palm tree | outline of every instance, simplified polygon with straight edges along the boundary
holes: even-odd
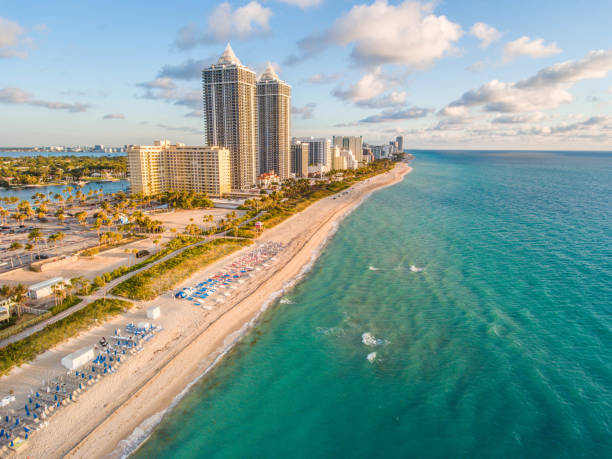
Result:
[[[84,226],[86,224],[87,212],[83,211],[79,211],[75,216],[80,224]]]
[[[27,242],[24,247],[27,252],[28,252],[30,256],[30,260],[32,263],[32,251],[34,250],[35,246],[31,243]]]
[[[17,314],[18,318],[21,318],[22,310],[23,306],[27,300],[27,291],[26,287],[21,284],[19,284],[13,288],[13,291],[17,305]]]
[[[59,221],[63,223],[66,217],[63,209],[61,208],[60,208],[56,211],[55,215],[58,219]]]
[[[8,249],[9,250],[11,251],[20,249],[24,246],[22,244],[17,241],[15,241],[11,243]]]
[[[43,239],[43,235],[42,231],[38,228],[33,228],[28,235],[28,239],[38,246],[39,252],[39,256],[40,254],[40,249],[39,242]]]

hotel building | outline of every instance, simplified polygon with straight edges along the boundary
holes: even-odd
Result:
[[[279,78],[270,64],[258,80],[256,85],[257,103],[258,156],[259,164],[259,174],[269,173],[273,171],[283,180],[288,179],[290,172],[290,128],[291,106],[291,87]]]
[[[257,176],[256,139],[256,79],[255,72],[242,65],[229,44],[217,63],[202,71],[204,117],[206,144],[210,146],[219,146],[229,149],[230,155],[232,189],[237,190],[249,188],[255,185]]]
[[[168,191],[189,191],[206,193],[211,196],[217,197],[231,192],[231,169],[230,153],[228,149],[218,147],[196,146],[186,146],[180,143],[173,145],[166,141],[155,141],[153,146],[129,146],[127,150],[128,168],[130,179],[131,193],[135,194],[152,195]]]

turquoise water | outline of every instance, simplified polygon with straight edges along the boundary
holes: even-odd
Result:
[[[165,418],[134,456],[139,457],[220,458],[269,457],[435,457],[612,457],[612,154],[495,153],[417,152],[413,171],[402,183],[376,193],[344,221],[306,279],[267,312],[265,318],[210,375],[197,384]],[[380,340],[376,347],[365,346],[361,339],[366,331]],[[410,266],[424,268],[423,272],[411,272]],[[373,363],[365,357],[376,351]]]

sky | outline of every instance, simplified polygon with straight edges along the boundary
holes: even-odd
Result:
[[[0,1],[0,146],[151,144],[154,139],[167,139],[192,145],[204,145],[200,70],[216,61],[229,42],[242,63],[261,73],[271,63],[280,77],[292,86],[292,136],[362,135],[367,143],[380,144],[402,134],[406,148],[612,150],[612,1],[538,0],[504,2],[479,0],[413,1],[373,0],[365,1],[331,0],[143,1]]]

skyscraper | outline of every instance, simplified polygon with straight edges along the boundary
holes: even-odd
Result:
[[[242,65],[229,44],[217,62],[202,72],[205,131],[207,145],[225,147],[230,151],[232,189],[238,190],[251,187],[255,184],[257,172],[256,147],[256,116],[255,105],[256,81],[255,72]]]
[[[304,138],[298,138],[303,143],[308,143],[309,147],[308,154],[309,158],[308,162],[309,166],[317,167],[321,167],[327,170],[331,169],[330,141],[329,139],[323,138],[306,137]]]
[[[279,78],[270,64],[257,82],[257,117],[259,174],[275,171],[281,180],[288,179],[290,172],[290,135],[291,87]]]

